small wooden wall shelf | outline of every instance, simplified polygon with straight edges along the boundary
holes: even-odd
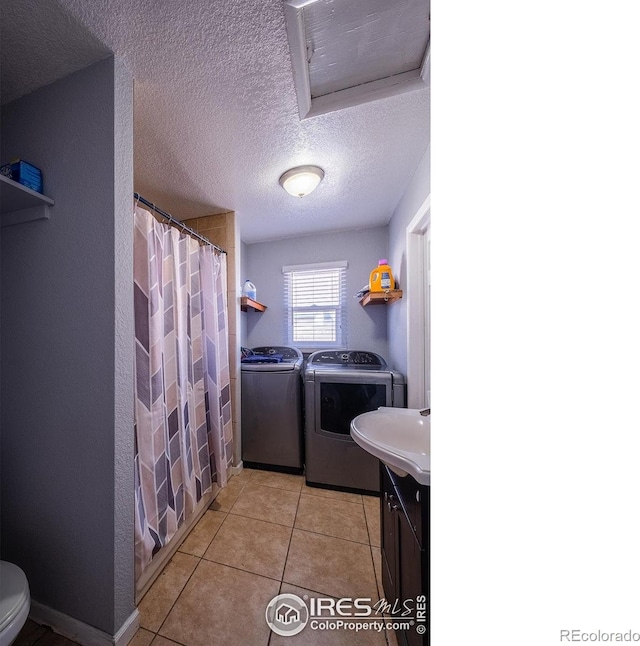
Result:
[[[267,306],[245,296],[241,296],[241,310],[245,312],[251,310],[260,312],[264,312],[267,308]]]
[[[366,294],[360,299],[360,303],[363,307],[372,304],[385,304],[392,303],[402,298],[403,293],[402,290],[390,290],[383,292],[370,292]]]
[[[54,204],[53,200],[7,177],[0,175],[1,226],[4,227],[40,219],[48,219],[50,206]]]

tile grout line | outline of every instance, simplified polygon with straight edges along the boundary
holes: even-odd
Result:
[[[181,595],[188,584],[203,558],[193,555],[189,555],[198,559],[198,562],[187,579],[182,587],[181,587],[179,592],[171,606],[160,625],[155,633],[158,636],[163,637],[160,633],[160,631],[166,622]]]
[[[203,558],[206,552],[222,527],[226,521],[229,514],[229,512],[221,512],[217,510],[210,510],[213,511],[218,511],[218,513],[222,513],[226,516],[215,531],[212,537],[204,551],[202,556],[188,552],[181,551],[181,548],[193,531],[196,529],[197,525],[193,528],[191,532],[187,535],[181,544],[177,551],[183,554],[196,557],[197,558]]]
[[[272,581],[281,582],[281,579],[272,577],[262,574],[257,573],[252,571],[243,569],[237,566],[231,565],[203,557],[202,556],[201,560],[218,565],[223,567],[227,567],[237,571],[256,576]]]
[[[295,524],[297,517],[301,499],[302,493],[300,492],[298,496],[298,500],[296,504],[296,509],[293,520],[292,530],[290,535],[288,547],[287,548],[287,552],[285,556],[284,563],[282,571],[280,589],[280,593],[282,589],[282,584],[284,581],[284,574],[286,570],[287,563],[289,556],[292,541],[293,537],[293,532],[295,528]]]
[[[359,541],[330,534],[326,534],[322,532],[296,527],[294,521],[294,528],[316,534],[338,539],[371,546],[371,538],[368,525],[366,514],[365,504],[363,500],[359,503],[354,503],[350,501],[345,501],[318,496],[317,498],[324,500],[327,502],[351,502],[351,504],[360,504],[364,519],[365,529],[367,533],[367,542],[365,543]],[[296,513],[296,521],[297,519],[297,511]]]
[[[370,542],[364,542],[333,535],[327,534],[321,532],[294,526],[293,528],[299,531],[303,531],[309,533],[330,538],[333,538],[338,540],[342,540],[360,545],[372,547]]]
[[[373,496],[365,496],[365,494],[351,494],[351,492],[342,492],[335,489],[336,494],[345,493],[352,495],[357,495],[360,497],[360,501],[347,500],[343,498],[318,495],[316,489],[323,491],[335,491],[328,489],[310,487],[311,491],[303,491],[305,484],[303,482],[301,489],[297,492],[303,495],[308,495],[328,501],[347,502],[354,504],[365,505],[364,498],[373,498]],[[258,486],[265,486],[274,489],[296,493],[293,489],[283,487],[259,481],[259,478],[258,481],[254,483]],[[304,478],[304,475],[290,474],[283,473],[282,475],[291,475],[294,477]],[[280,472],[256,471],[256,473],[261,473],[280,474]]]
[[[191,554],[187,554],[183,552],[183,554],[197,558],[198,562],[187,579],[184,584],[180,589],[179,593],[166,614],[158,629],[154,634],[157,636],[164,637],[160,633],[161,630],[168,618],[176,604],[178,600],[196,571],[203,559],[203,556],[198,556]],[[229,512],[226,512],[225,518],[217,529],[207,548],[207,550],[213,540],[226,520],[228,516]],[[195,526],[184,539],[186,541],[188,537],[195,529]],[[246,483],[242,485],[241,493]],[[206,554],[206,548],[205,551]],[[178,550],[179,552],[179,547]],[[165,568],[166,570],[166,565]],[[163,571],[164,573],[164,568]],[[149,631],[152,632],[154,631]],[[178,643],[180,642],[175,642]]]
[[[229,515],[237,516],[241,518],[247,518],[249,519],[267,523],[275,526],[284,527],[293,527],[293,525],[286,525],[282,523],[278,523],[261,518],[257,518],[253,516],[250,516],[236,512],[229,512]],[[294,521],[295,523],[295,516]]]
[[[282,594],[282,588],[284,581],[284,575],[285,573],[290,550],[293,536],[293,531],[295,527],[295,522],[296,520],[302,494],[301,489],[298,495],[298,500],[296,504],[296,510],[294,515],[293,524],[291,528],[291,532],[282,570],[278,594]],[[267,646],[270,644],[273,632],[270,628],[267,642]]]
[[[225,511],[221,509],[215,510],[216,509],[211,510],[211,505],[207,510],[215,511],[220,511],[224,513],[230,513],[231,509],[235,504],[245,488],[247,483],[247,482],[243,480],[251,480],[251,474],[248,477],[238,480],[239,484],[241,485],[240,490],[237,495],[233,502],[229,507],[229,509]],[[217,499],[214,499],[211,504],[213,505]],[[218,494],[218,495],[224,491],[224,487]],[[229,484],[232,479],[230,479],[228,483]]]
[[[369,545],[371,545],[371,533],[369,527],[369,523],[367,517],[367,513],[366,508],[363,501],[363,511],[365,519],[365,526],[366,526]]]
[[[347,500],[343,498],[339,498],[319,495],[314,492],[308,492],[302,492],[301,491],[302,495],[309,496],[319,499],[332,502],[343,502],[363,506],[365,504],[362,500],[358,502],[351,500]],[[328,490],[321,489],[324,491],[330,491]],[[341,493],[340,491],[335,493]],[[348,493],[347,491],[343,493]]]
[[[151,641],[150,646],[152,646],[154,641],[155,641],[155,637],[161,637],[159,638],[167,640],[173,643],[177,644],[180,646],[188,646],[182,642],[179,642],[175,640],[171,640],[156,633],[155,632],[155,636]]]
[[[296,493],[300,494],[300,490],[296,491],[292,489],[286,489],[281,487],[277,487],[265,484],[260,483],[256,483],[256,485],[254,486],[261,487],[268,487],[269,489],[273,489],[277,491],[282,491],[292,493]]]

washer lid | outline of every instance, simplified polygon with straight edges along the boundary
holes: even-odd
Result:
[[[30,600],[28,583],[25,575],[19,567],[11,563],[0,561],[0,631],[13,620],[25,603],[29,603]]]

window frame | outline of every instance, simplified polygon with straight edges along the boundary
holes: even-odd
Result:
[[[347,318],[346,273],[348,261],[337,261],[283,266],[284,322],[284,328],[283,335],[285,344],[299,348],[305,351],[311,351],[329,348],[343,349],[347,347]],[[295,296],[293,280],[295,274],[312,273],[319,272],[338,270],[338,304],[312,305],[304,305],[294,306],[292,301]],[[315,311],[320,312],[328,310],[335,313],[335,321],[332,328],[335,333],[335,341],[321,341],[314,339],[295,340],[294,317],[296,312],[302,313]]]

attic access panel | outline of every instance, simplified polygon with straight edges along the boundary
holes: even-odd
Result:
[[[311,0],[285,0],[285,16],[300,115],[302,119],[426,86],[429,60],[430,26],[430,0]]]

